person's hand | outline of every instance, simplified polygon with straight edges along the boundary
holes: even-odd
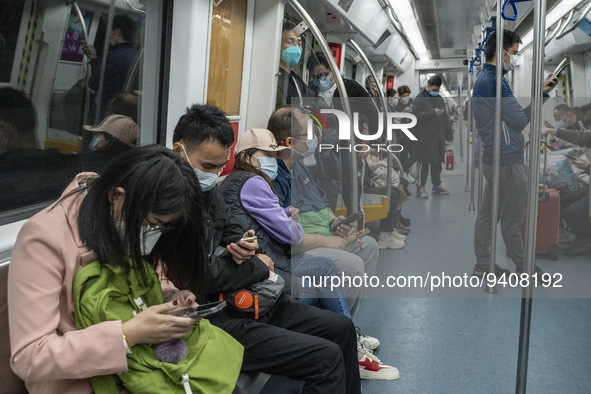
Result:
[[[580,169],[584,170],[588,167],[590,163],[585,158],[581,157],[578,158],[571,161],[574,166]]]
[[[412,106],[408,106],[404,108],[403,112],[412,112]]]
[[[240,264],[254,256],[258,248],[258,244],[257,240],[255,240],[250,242],[246,241],[240,241],[236,243],[232,243],[226,246],[226,248],[232,257],[236,264]],[[255,231],[251,229],[244,233],[243,238],[251,237],[255,235]]]
[[[373,185],[379,188],[382,188],[387,187],[387,182],[381,179],[377,179],[372,181]]]
[[[343,221],[347,218],[340,216],[334,219],[335,220],[337,224],[336,228],[334,232],[337,236],[341,237],[345,237],[349,235],[357,228],[357,224],[356,222],[352,222],[346,223]]]
[[[176,316],[169,313],[186,308],[179,305],[178,301],[153,306],[146,309],[139,313],[131,319],[123,323],[123,333],[129,346],[131,347],[137,344],[157,344],[162,343],[171,339],[176,339],[184,337],[192,328],[199,318],[192,318]]]
[[[555,128],[551,128],[545,127],[547,128],[542,128],[542,131],[541,136],[545,136],[549,134],[553,136],[557,135],[556,134],[556,130]]]
[[[258,253],[256,256],[258,258],[265,264],[270,271],[274,271],[274,263],[272,259],[268,256],[265,254]]]
[[[439,108],[435,108],[434,110],[437,115],[441,115],[446,111],[443,109]]]
[[[543,86],[543,90],[546,94],[550,92],[556,85],[558,81],[553,75],[554,74],[550,74],[544,79]]]
[[[289,208],[290,215],[289,217],[296,222],[298,221],[298,215],[300,211],[298,208],[291,206],[287,207]]]
[[[326,236],[325,247],[333,249],[343,250],[346,248],[346,244],[343,238],[339,236]]]
[[[167,302],[172,302],[176,301],[179,303],[175,304],[180,308],[186,308],[184,309],[193,308],[197,307],[196,301],[196,297],[191,291],[187,290],[182,290],[172,293],[168,298]]]
[[[85,54],[88,58],[88,59],[92,60],[96,58],[97,58],[96,51],[96,49],[92,46],[88,44],[84,39],[81,43]]]

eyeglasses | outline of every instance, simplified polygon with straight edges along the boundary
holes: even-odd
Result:
[[[148,222],[148,221],[141,212],[139,213],[147,229],[145,232],[153,232],[158,231],[162,233],[170,231],[174,228],[175,224],[174,222],[167,223],[163,224],[155,224]]]

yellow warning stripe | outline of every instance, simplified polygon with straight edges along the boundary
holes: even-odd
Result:
[[[564,72],[559,78],[562,83],[562,95],[564,103],[568,102],[567,101],[567,94],[566,83],[566,79],[564,76]]]
[[[37,5],[37,1],[33,1],[31,4],[25,36],[19,69],[19,72],[16,87],[19,90],[24,90],[26,84],[32,53],[33,52],[34,38],[36,33],[39,17],[39,12],[36,12]]]

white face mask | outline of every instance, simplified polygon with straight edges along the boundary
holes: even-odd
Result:
[[[516,55],[512,55],[505,51],[505,52],[510,58],[510,62],[508,63],[503,63],[503,66],[504,70],[509,71],[511,71],[515,69],[517,65],[518,60],[518,56]]]
[[[407,97],[401,97],[400,100],[402,104],[408,104],[410,100],[410,97],[406,96]]]
[[[153,249],[162,234],[162,232],[158,230],[154,230],[150,231],[146,225],[142,225],[140,231],[140,247],[141,255],[144,256],[149,255]],[[123,240],[126,230],[126,226],[125,222],[119,222],[115,224],[115,225],[120,236]]]

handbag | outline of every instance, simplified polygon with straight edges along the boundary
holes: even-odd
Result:
[[[285,281],[281,276],[270,270],[270,274],[268,279],[258,282],[246,288],[232,291],[224,293],[220,293],[219,301],[225,300],[228,305],[228,313],[233,314],[237,314],[255,319],[259,319],[262,316],[266,315],[282,293],[285,286]]]

